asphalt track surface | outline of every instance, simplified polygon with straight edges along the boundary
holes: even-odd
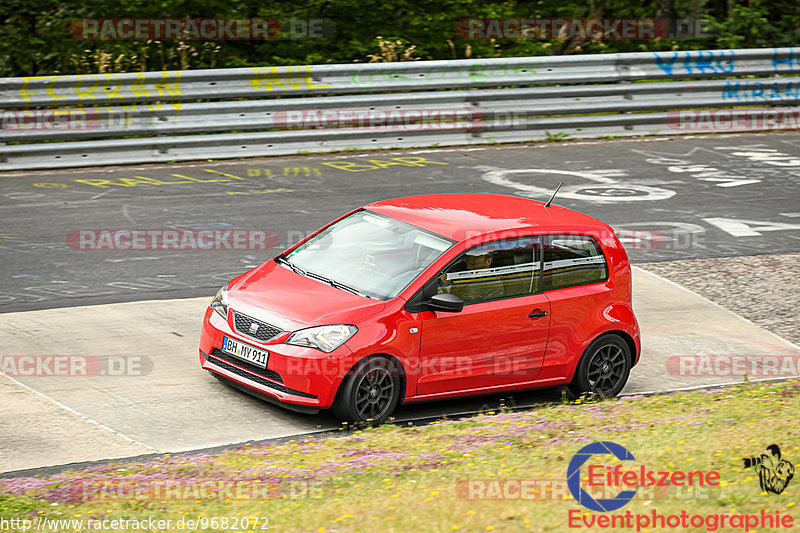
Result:
[[[492,191],[546,199],[561,180],[565,183],[555,202],[605,220],[623,235],[633,263],[686,259],[800,252],[800,134],[785,133],[642,139],[339,154],[164,165],[0,174],[0,316],[0,328],[6,339],[4,354],[98,353],[111,357],[148,357],[153,370],[144,376],[85,380],[30,378],[4,382],[3,397],[19,406],[0,413],[1,425],[17,428],[1,438],[0,450],[18,456],[27,449],[29,462],[3,464],[3,470],[162,451],[180,451],[337,427],[329,413],[312,416],[297,415],[225,388],[196,367],[196,336],[206,300],[231,277],[264,261],[309,232],[358,205],[389,197],[438,192]],[[701,298],[639,271],[637,310],[648,346],[625,391],[633,393],[730,382],[730,377],[707,379],[669,374],[669,360],[676,354],[798,354],[800,350]],[[264,249],[89,250],[68,236],[87,230],[177,231],[182,235],[194,230],[259,230],[273,237]],[[535,405],[558,399],[558,390],[403,406],[397,414],[401,421],[511,405]],[[13,423],[27,417],[31,425]]]
[[[425,193],[477,191],[503,192],[545,199],[561,180],[565,184],[555,202],[600,218],[628,236],[628,252],[634,262],[784,253],[800,251],[800,133],[754,134],[657,138],[301,156],[183,164],[0,173],[0,313],[130,301],[209,296],[233,276],[272,257],[281,249],[351,208],[379,199]],[[170,249],[162,250],[89,250],[67,237],[85,229],[130,230],[261,230],[273,238],[265,249],[227,250]]]

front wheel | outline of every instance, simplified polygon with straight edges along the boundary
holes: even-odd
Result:
[[[604,397],[613,397],[619,394],[627,382],[631,367],[631,356],[630,349],[626,341],[618,335],[610,334],[601,337],[592,342],[582,356],[572,381],[568,386],[569,391],[577,397],[585,393],[592,393]]]
[[[378,425],[384,422],[394,410],[399,400],[401,382],[397,362],[381,357],[373,357],[361,361],[347,374],[342,383],[333,404],[332,409],[339,420],[344,422],[367,423],[374,425]]]

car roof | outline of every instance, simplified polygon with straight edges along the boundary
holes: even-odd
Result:
[[[574,210],[552,204],[544,208],[544,202],[512,195],[492,193],[443,193],[409,196],[381,201],[365,205],[366,209],[395,218],[457,241],[488,233],[532,227],[538,227],[546,230],[549,226],[573,230],[609,229],[608,225],[597,219]]]

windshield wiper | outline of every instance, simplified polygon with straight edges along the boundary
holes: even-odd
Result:
[[[349,292],[364,297],[371,298],[371,297],[350,286],[328,278],[318,274],[306,271],[289,261],[283,256],[276,256],[275,261],[290,268],[295,272],[306,277],[313,278],[328,284],[335,288]]]
[[[336,281],[331,280],[331,285],[336,288],[351,292],[354,294],[369,298],[371,297],[354,288]]]
[[[363,297],[372,298],[354,288],[340,282],[330,279],[318,274],[310,272],[306,272],[307,277],[313,278],[328,284],[335,288],[349,292]]]
[[[279,256],[275,258],[277,263],[287,266],[296,273],[301,274],[299,275],[307,276],[307,273],[302,269],[286,259],[284,256]]]

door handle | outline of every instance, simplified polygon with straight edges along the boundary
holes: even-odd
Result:
[[[538,309],[536,309],[527,316],[530,318],[539,318],[547,316],[547,312],[546,311],[542,311]]]

